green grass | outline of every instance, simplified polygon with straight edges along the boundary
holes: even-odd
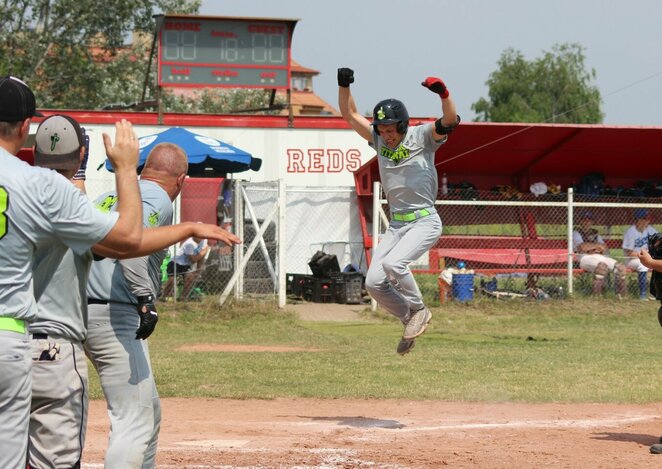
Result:
[[[560,402],[615,402],[638,403],[662,401],[662,331],[657,321],[658,302],[650,302],[583,299],[546,301],[478,299],[468,304],[447,303],[433,309],[434,317],[429,329],[409,355],[400,358],[394,351],[403,329],[396,320],[381,312],[365,314],[369,322],[305,322],[274,307],[261,304],[225,306],[222,310],[212,303],[163,305],[156,333],[150,338],[151,358],[161,397],[274,398],[279,397],[366,398],[390,398],[487,401]],[[177,350],[181,346],[195,343],[242,344],[291,346],[322,350],[315,352],[258,352],[254,353],[188,352]],[[101,398],[95,371],[91,370],[91,397]]]

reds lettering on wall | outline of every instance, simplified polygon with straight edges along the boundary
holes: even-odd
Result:
[[[356,149],[351,149],[344,152],[338,149],[310,149],[306,150],[298,149],[287,149],[288,160],[287,167],[287,173],[329,173],[352,172],[357,170],[361,165],[361,152]]]

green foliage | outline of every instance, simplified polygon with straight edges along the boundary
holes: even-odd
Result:
[[[270,106],[271,90],[231,89],[214,89],[204,89],[193,96],[175,95],[166,89],[162,99],[163,107],[171,112],[191,112],[217,114],[247,111],[249,110],[253,113],[262,112],[266,114],[278,114],[286,104],[284,97],[275,97],[274,106]]]
[[[119,0],[101,3],[91,0],[17,0],[0,4],[0,15],[3,19],[3,26],[0,30],[0,75],[12,74],[23,79],[35,90],[39,107],[82,109],[94,109],[110,102],[127,102],[140,100],[147,64],[147,58],[154,29],[153,14],[168,13],[193,14],[199,10],[200,0]],[[131,32],[148,39],[135,41],[131,47],[124,46]]]
[[[504,51],[498,62],[498,69],[492,73],[486,83],[489,88],[489,99],[481,98],[471,105],[477,115],[476,122],[545,122],[591,124],[601,123],[603,118],[600,92],[594,84],[596,73],[594,69],[586,71],[584,51],[583,47],[577,44],[558,44],[553,47],[551,52],[544,52],[541,58],[528,62],[520,52],[511,48]]]

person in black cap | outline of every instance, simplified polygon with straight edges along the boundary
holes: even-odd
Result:
[[[142,238],[142,213],[136,176],[138,153],[138,143],[130,123],[123,121],[116,124],[115,144],[104,134],[105,149],[114,166],[119,163],[118,182],[122,191],[122,212],[119,216],[101,213],[82,193],[58,173],[47,169],[32,167],[15,156],[26,142],[32,117],[42,115],[36,111],[34,94],[25,83],[14,77],[1,77],[0,83],[0,198],[0,356],[13,358],[0,361],[0,401],[2,408],[0,415],[0,468],[20,468],[26,465],[31,397],[31,357],[28,325],[36,319],[37,308],[33,286],[33,268],[37,259],[37,249],[59,241],[78,253],[86,251],[97,242],[115,249],[135,249],[140,246]]]
[[[26,83],[15,77],[10,76],[0,78],[0,136],[1,146],[11,154],[16,155],[25,143],[29,134],[29,128],[31,119],[36,116],[43,117],[43,115],[36,110],[35,98],[33,93]]]

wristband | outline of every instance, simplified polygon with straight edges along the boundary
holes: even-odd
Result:
[[[461,121],[460,117],[461,116],[457,115],[456,123],[448,126],[444,126],[442,122],[442,118],[435,120],[435,130],[437,134],[442,135],[447,135],[451,133],[454,129]]]
[[[139,296],[137,296],[138,303],[142,305],[143,304],[149,303],[153,303],[154,301],[154,295],[150,294],[149,295]]]

